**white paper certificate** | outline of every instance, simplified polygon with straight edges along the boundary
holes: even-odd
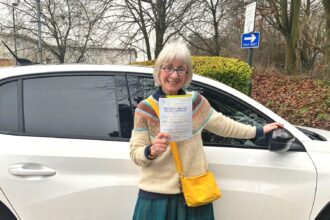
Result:
[[[160,120],[160,132],[167,132],[171,137],[170,141],[180,141],[187,140],[192,138],[192,95],[179,95],[175,96],[168,96],[165,98],[159,98]]]

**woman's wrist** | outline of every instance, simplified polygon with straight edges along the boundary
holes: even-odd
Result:
[[[145,149],[144,153],[147,159],[148,157],[149,160],[153,160],[155,157],[153,153],[154,153],[151,148],[153,146],[151,145],[147,145]]]
[[[256,129],[256,137],[255,135],[256,138],[261,137],[263,137],[265,135],[264,128],[265,127],[257,126]]]
[[[156,157],[153,146],[151,143],[150,148],[150,157],[155,158]]]

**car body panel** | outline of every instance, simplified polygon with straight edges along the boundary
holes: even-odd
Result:
[[[96,216],[100,219],[127,219],[129,214],[118,210],[118,203],[121,210],[129,210],[132,212],[137,194],[137,185],[138,169],[131,161],[129,157],[129,150],[127,142],[118,142],[90,140],[81,140],[54,138],[26,137],[22,136],[0,135],[2,142],[2,146],[11,146],[0,148],[0,182],[3,189],[18,213],[21,219],[47,220],[56,219],[92,219]],[[56,175],[47,177],[41,176],[25,176],[21,177],[10,174],[8,170],[14,165],[19,163],[30,164],[39,164],[50,167],[56,170]],[[115,207],[116,212],[110,211],[112,207]]]
[[[330,185],[330,160],[329,162],[330,154],[330,143],[323,141],[318,141],[314,140],[316,141],[311,141],[303,143],[307,150],[317,170],[317,186],[313,211],[310,219],[315,219],[319,212],[329,203],[330,199],[329,187]]]
[[[315,168],[306,152],[289,152],[278,153],[265,150],[243,149],[220,147],[222,148],[205,147],[210,169],[214,172],[218,183],[223,193],[222,198],[214,203],[214,207],[217,218],[222,219],[249,219],[253,220],[272,219],[308,219],[312,208],[316,184],[316,175]],[[301,194],[302,190],[305,193]]]
[[[100,219],[117,218],[126,220],[133,211],[137,190],[138,168],[130,161],[127,143],[122,141],[122,145],[111,146],[111,142],[105,141],[96,141],[44,138],[25,137],[21,138],[8,135],[4,138],[0,137],[6,144],[14,141],[17,146],[1,152],[1,167],[11,167],[13,163],[38,163],[52,167],[57,171],[56,176],[48,177],[31,177],[23,178],[10,175],[7,169],[2,169],[0,176],[7,176],[10,180],[3,187],[22,219],[91,219],[94,215]],[[214,203],[215,214],[222,219],[265,219],[264,213],[284,219],[307,219],[311,210],[315,187],[315,172],[306,152],[292,152],[276,153],[265,150],[258,150],[226,148],[205,147],[210,169],[214,172],[223,194],[222,198]],[[124,204],[126,212],[108,212],[109,207],[116,207],[117,203]],[[259,215],[251,214],[257,213],[261,206],[266,211]],[[236,208],[240,206],[240,215],[234,216]],[[305,193],[300,198],[296,196],[302,189]],[[20,141],[34,144],[34,146],[24,145]],[[78,216],[77,215],[82,208],[87,211]],[[16,156],[15,152],[20,152],[21,157]],[[293,166],[288,169],[287,164],[291,164]],[[310,209],[306,209],[306,204],[309,204]],[[292,176],[292,171],[295,171],[296,175]],[[91,204],[83,201],[93,201]],[[301,170],[298,175],[296,170]],[[73,146],[69,150],[68,146]],[[79,151],[74,150],[79,147]]]

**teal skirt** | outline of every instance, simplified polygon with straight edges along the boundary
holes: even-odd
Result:
[[[214,220],[214,216],[213,207],[212,203],[206,205],[195,207],[188,207],[185,203],[184,199],[183,194],[179,194],[163,198],[151,199],[138,197],[133,216],[133,220]]]

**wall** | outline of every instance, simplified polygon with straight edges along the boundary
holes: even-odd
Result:
[[[137,52],[133,49],[107,48],[97,48],[87,48],[84,58],[79,63],[102,64],[128,64],[136,61],[137,57]],[[33,62],[37,63],[38,59],[38,41],[32,38],[26,36],[18,35],[16,39],[17,51],[18,57],[28,59]],[[76,63],[79,56],[79,48],[68,47],[65,59],[65,63]],[[58,58],[49,50],[43,48],[43,63],[59,63]],[[5,42],[10,48],[14,53],[14,38],[12,34],[0,33],[0,40]],[[1,42],[0,49],[0,59],[13,59],[13,57],[5,46]]]

